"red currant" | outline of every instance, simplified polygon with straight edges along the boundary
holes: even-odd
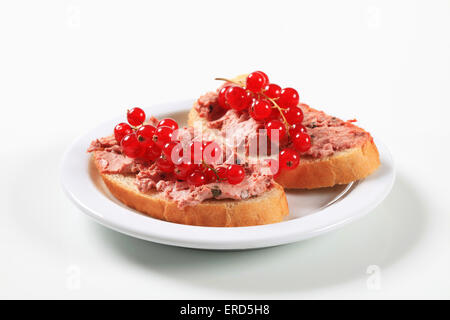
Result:
[[[142,155],[141,156],[143,160],[152,161],[153,161],[160,157],[161,153],[161,149],[158,147],[152,142],[148,145],[143,146],[144,150]]]
[[[305,133],[307,133],[307,130],[305,126],[304,126],[300,123],[295,123],[291,125],[289,131],[290,136],[294,136],[297,131]]]
[[[207,184],[208,183],[212,183],[216,181],[217,181],[217,176],[213,168],[212,168],[208,166],[206,167],[205,167],[203,171],[205,175]]]
[[[195,186],[200,186],[206,183],[206,176],[201,170],[197,169],[187,175],[187,182]]]
[[[299,101],[299,97],[298,93],[295,89],[291,88],[285,88],[281,90],[281,93],[279,99],[278,98],[277,103],[280,107],[285,108],[294,107],[298,105]]]
[[[286,128],[284,124],[281,121],[277,120],[271,120],[267,122],[266,121],[265,128],[267,131],[267,135],[273,142],[278,143],[285,137],[286,133]],[[274,135],[278,130],[278,140]]]
[[[168,118],[160,120],[157,126],[158,127],[166,126],[172,128],[173,131],[177,130],[179,127],[176,121],[170,118]]]
[[[145,120],[145,113],[141,108],[135,107],[137,108],[133,108],[127,111],[127,119],[130,125],[131,124],[133,126],[138,126],[142,124]]]
[[[257,71],[255,72],[259,73],[264,77],[266,85],[267,84],[269,84],[269,79],[266,73],[265,73],[261,71]]]
[[[274,99],[279,98],[281,94],[281,87],[275,84],[269,84],[265,86],[264,90],[264,94],[268,96],[269,98]]]
[[[164,146],[162,150],[162,155],[171,162],[176,165],[182,163],[183,159],[182,146],[180,142],[176,141],[171,141],[164,145]]]
[[[153,142],[152,140],[156,129],[155,128],[154,126],[150,125],[144,125],[140,127],[139,127],[136,132],[138,139],[140,142],[147,145]]]
[[[173,132],[172,128],[164,126],[162,126],[156,128],[153,138],[154,143],[160,148],[163,148],[165,144],[171,141],[172,136]]]
[[[250,109],[249,113],[252,118],[259,121],[263,120],[267,118],[271,115],[272,111],[272,109],[270,103],[266,100],[255,100],[251,106]]]
[[[125,123],[120,123],[115,126],[114,131],[115,140],[120,144],[124,136],[133,132],[133,131],[129,124]]]
[[[219,90],[218,97],[218,102],[219,106],[223,108],[224,109],[230,109],[230,107],[227,103],[226,101],[226,97],[225,96],[227,91],[230,86],[224,86]]]
[[[236,86],[229,86],[225,94],[226,103],[233,109],[238,110],[243,110],[245,107],[244,103],[245,103],[247,95],[246,96],[246,92],[242,87]]]
[[[216,143],[216,142],[212,141],[211,142],[207,142],[203,144],[203,160],[208,164],[214,164],[219,162],[222,160],[223,154],[221,147]]]
[[[248,91],[245,92],[245,97],[243,103],[238,111],[244,110],[248,110],[254,102],[256,100],[255,96],[252,92]]]
[[[269,119],[274,120],[280,120],[281,118],[281,116],[279,110],[276,108],[271,108],[271,114],[269,115]]]
[[[298,107],[296,106],[292,106],[294,107],[289,107],[285,110],[283,110],[283,113],[286,119],[289,124],[301,123],[303,120],[303,114],[302,110]]]
[[[216,172],[220,180],[223,181],[227,180],[227,167],[221,166],[216,168]]]
[[[168,173],[173,172],[174,168],[174,164],[162,155],[156,160],[156,164],[159,169],[164,172]]]
[[[285,169],[290,170],[296,168],[299,164],[300,159],[300,155],[294,150],[290,148],[286,148],[279,152],[279,164],[281,169]]]
[[[198,164],[202,162],[203,160],[203,152],[204,146],[202,142],[198,141],[192,141],[189,145],[190,155],[190,159],[192,163]]]
[[[253,72],[248,75],[246,81],[246,89],[250,90],[251,92],[258,93],[264,88],[266,84],[266,80],[263,74],[259,72]]]
[[[290,137],[292,140],[295,148],[299,151],[301,152],[305,152],[309,150],[311,147],[311,140],[309,135],[305,133],[298,131],[296,131],[295,135]]]
[[[187,176],[194,170],[195,166],[195,165],[189,162],[187,163],[181,163],[177,165],[175,165],[174,170],[174,174],[177,179],[182,180],[186,180]]]
[[[143,153],[144,149],[143,149],[141,144],[138,140],[136,135],[134,132],[124,136],[121,142],[121,144],[124,154],[130,158],[136,158],[140,157]]]
[[[234,165],[229,165],[227,168],[227,178],[229,183],[233,185],[238,184],[243,181],[245,177],[245,173],[244,169],[241,165],[237,165],[233,164]]]

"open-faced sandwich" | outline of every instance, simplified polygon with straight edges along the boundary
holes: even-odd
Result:
[[[278,143],[280,152],[279,157],[281,169],[275,180],[285,188],[311,189],[349,183],[366,177],[375,171],[380,164],[378,151],[370,134],[350,121],[344,121],[314,109],[299,101],[298,92],[292,88],[281,89],[278,85],[269,82],[267,75],[259,70],[248,75],[242,75],[230,80],[218,78],[225,81],[216,91],[207,93],[198,99],[189,114],[189,124],[210,133],[210,138],[219,139],[229,132],[237,132],[240,137],[256,135],[258,130],[265,128],[268,136],[276,136],[275,143]]]
[[[280,222],[289,212],[284,188],[303,188],[310,189],[345,184],[365,177],[372,173],[380,164],[378,152],[370,134],[349,121],[344,121],[316,110],[300,102],[297,91],[292,88],[282,88],[270,82],[265,73],[257,71],[250,74],[224,81],[217,91],[208,93],[199,98],[190,112],[188,122],[190,126],[180,128],[175,120],[168,118],[159,121],[153,117],[147,119],[143,110],[139,108],[128,110],[127,117],[128,123],[118,123],[113,134],[93,140],[87,152],[92,152],[92,160],[111,193],[124,204],[152,217],[176,223],[203,226],[230,227],[259,225]]]
[[[288,207],[285,193],[282,187],[274,181],[270,164],[265,162],[252,164],[240,160],[232,150],[226,153],[215,141],[205,140],[200,136],[195,136],[193,128],[178,128],[178,124],[172,119],[163,119],[159,121],[152,117],[145,124],[145,112],[139,108],[134,108],[128,111],[128,123],[120,123],[114,129],[114,134],[94,140],[87,151],[93,153],[92,160],[111,193],[119,200],[128,206],[152,217],[176,223],[204,226],[229,227],[258,225],[279,222],[288,214]]]

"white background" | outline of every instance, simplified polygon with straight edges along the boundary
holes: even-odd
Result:
[[[450,298],[449,140],[450,136],[450,1],[157,1],[1,1],[0,6],[0,104],[1,108],[0,251],[0,298],[378,298]],[[335,232],[304,242],[268,249],[234,252],[199,251],[165,246],[142,241],[108,230],[83,215],[64,195],[59,183],[58,167],[65,148],[80,134],[132,106],[150,106],[155,103],[196,97],[218,85],[212,79],[217,76],[227,77],[260,69],[265,71],[273,81],[299,90],[302,101],[345,119],[358,118],[361,124],[389,146],[397,162],[397,180],[389,197],[368,216]]]

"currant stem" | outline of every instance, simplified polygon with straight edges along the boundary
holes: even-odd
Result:
[[[218,180],[218,181],[222,181],[222,180],[219,176],[215,168],[209,165],[203,160],[202,159],[202,164],[206,167],[211,169],[214,173],[216,176]]]
[[[224,81],[232,83],[242,87],[244,86],[240,83],[229,79],[223,78],[215,78],[215,80]]]
[[[290,126],[282,111],[285,110],[278,105],[275,100],[269,97],[263,92],[260,93],[260,94],[273,103],[274,107],[278,109],[279,112],[282,117],[284,124],[287,130],[287,134],[289,135],[289,130]],[[215,80],[217,80],[229,82],[237,85],[241,87],[245,87],[240,83],[229,79],[223,78],[215,78]]]
[[[283,119],[283,121],[286,127],[288,133],[290,125],[289,124],[282,111],[283,109],[276,103],[274,99],[270,98],[266,95],[263,92],[262,94],[263,96],[274,104],[274,105],[278,110]]]

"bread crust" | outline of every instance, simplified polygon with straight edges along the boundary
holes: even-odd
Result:
[[[191,225],[213,227],[237,227],[259,225],[281,222],[284,217],[288,215],[288,204],[284,190],[279,184],[275,183],[273,187],[265,193],[260,196],[244,200],[217,200],[213,199],[204,201],[199,204],[192,206],[178,207],[176,202],[164,199],[158,191],[151,191],[147,193],[143,193],[138,190],[135,184],[135,175],[110,174],[104,174],[100,173],[102,179],[113,196],[126,205],[140,212],[155,218],[170,222]],[[99,171],[99,164],[95,162],[94,157],[91,157]]]
[[[313,189],[333,186],[339,184],[347,184],[353,181],[362,179],[373,173],[380,166],[379,154],[376,146],[372,140],[368,140],[361,146],[338,152],[331,156],[317,159],[310,157],[303,156],[298,167],[292,170],[282,170],[276,180],[279,184],[285,188],[292,189]],[[208,130],[206,124],[206,119],[200,117],[196,110],[192,108],[189,113],[188,118],[188,124],[191,126],[202,126],[204,130]]]
[[[333,186],[339,184],[347,184],[351,182],[365,178],[376,170],[380,163],[378,151],[373,141],[368,141],[360,147],[350,149],[336,153],[328,157],[317,159],[309,157],[302,157],[298,167],[292,170],[282,170],[276,180],[280,184],[285,188],[296,189],[313,189]]]

